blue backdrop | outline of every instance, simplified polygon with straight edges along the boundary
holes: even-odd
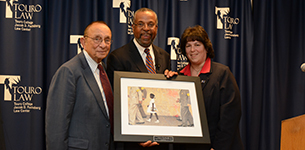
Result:
[[[280,130],[281,120],[300,115],[305,113],[304,91],[305,87],[305,74],[298,68],[305,60],[305,28],[305,2],[301,0],[254,0],[252,11],[251,0],[98,0],[51,0],[0,0],[0,116],[0,149],[15,150],[45,150],[44,119],[45,103],[49,84],[52,77],[59,66],[77,54],[80,50],[77,44],[86,26],[91,22],[97,20],[103,20],[112,28],[113,40],[111,51],[129,42],[133,37],[131,23],[135,11],[142,7],[147,7],[152,9],[157,13],[159,21],[158,28],[158,33],[154,43],[171,54],[172,68],[174,70],[185,65],[185,58],[180,55],[179,40],[182,33],[187,27],[199,24],[205,28],[213,44],[216,56],[214,60],[229,66],[235,76],[241,92],[242,100],[242,118],[240,123],[242,138],[246,149],[271,149],[278,150],[280,146]]]

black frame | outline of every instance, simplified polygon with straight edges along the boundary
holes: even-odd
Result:
[[[210,139],[207,120],[201,85],[199,77],[194,77],[179,75],[168,79],[162,74],[156,74],[140,73],[134,72],[114,71],[114,141],[119,142],[145,142],[149,140],[156,141],[160,143],[189,143],[206,144],[210,144]],[[122,118],[121,113],[122,109],[121,98],[121,78],[136,79],[145,79],[152,80],[176,82],[177,81],[183,81],[187,82],[194,83],[196,92],[197,100],[198,111],[200,115],[199,119],[201,124],[202,137],[178,136],[164,135],[166,136],[146,135],[122,135]]]

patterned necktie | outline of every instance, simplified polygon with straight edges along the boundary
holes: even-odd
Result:
[[[156,71],[155,71],[152,58],[150,54],[150,50],[149,49],[145,49],[144,52],[147,54],[146,59],[146,67],[149,73],[154,74],[156,74]]]
[[[111,124],[111,131],[113,134],[113,95],[111,86],[107,76],[101,64],[100,65],[99,63],[98,68],[100,71],[100,78],[102,85],[104,93],[106,98],[108,110],[110,122]]]

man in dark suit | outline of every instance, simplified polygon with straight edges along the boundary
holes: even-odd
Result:
[[[127,44],[117,49],[110,53],[107,59],[107,73],[110,81],[113,85],[114,71],[144,72],[150,73],[146,66],[147,64],[146,57],[149,55],[145,52],[148,48],[153,62],[152,61],[151,71],[155,73],[163,73],[166,69],[170,69],[170,56],[166,51],[159,47],[153,44],[153,42],[157,34],[158,25],[158,21],[157,14],[152,10],[148,8],[141,8],[135,12],[132,26],[134,35],[134,39]],[[157,149],[159,150],[164,149],[168,149],[168,144],[160,144],[160,146],[154,146],[159,143],[148,141],[144,143],[140,143],[141,148],[138,143],[117,143],[117,148],[127,150],[134,150],[141,149],[144,147],[149,147],[149,149]]]
[[[114,100],[110,101],[109,94],[112,94],[112,89],[108,80],[108,88],[105,88],[104,80],[100,79],[100,75],[103,75],[102,61],[108,54],[110,50],[112,34],[110,29],[104,21],[95,21],[88,25],[84,32],[84,36],[80,40],[84,50],[60,67],[55,74],[51,82],[47,99],[46,118],[46,145],[48,150],[84,149],[91,150],[114,150],[113,138],[113,134],[111,131],[111,111],[109,104]]]
[[[146,53],[143,51],[148,48],[153,59],[154,69],[156,73],[163,73],[166,69],[170,69],[170,56],[166,51],[159,47],[153,44],[153,42],[157,34],[158,25],[158,21],[156,13],[152,10],[147,8],[141,8],[135,12],[133,20],[133,24],[132,26],[134,35],[134,39],[127,44],[117,49],[110,53],[107,59],[107,72],[110,82],[113,84],[114,71],[120,71],[143,72],[148,72],[146,65]]]

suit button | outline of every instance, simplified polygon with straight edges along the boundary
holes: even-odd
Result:
[[[105,126],[108,128],[111,126],[108,124]]]
[[[108,147],[110,145],[108,143],[104,143],[106,144],[104,145]]]

